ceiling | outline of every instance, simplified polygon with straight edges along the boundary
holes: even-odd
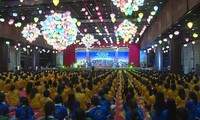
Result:
[[[56,12],[62,12],[71,11],[71,13],[72,17],[77,19],[77,20],[81,22],[81,24],[79,28],[78,26],[79,31],[84,34],[89,33],[94,34],[95,38],[102,42],[105,38],[109,39],[110,36],[114,42],[116,39],[114,32],[114,27],[119,25],[125,19],[127,19],[136,25],[138,28],[135,38],[133,38],[133,43],[138,38],[140,39],[142,35],[140,35],[140,33],[144,25],[146,25],[148,30],[148,28],[149,24],[154,20],[164,5],[167,0],[145,0],[143,6],[139,7],[139,10],[133,13],[132,15],[128,16],[121,12],[119,8],[118,8],[114,5],[113,4],[111,0],[60,0],[60,2],[58,6],[54,6],[52,2],[52,0],[23,0],[23,2],[20,2],[20,0],[0,0],[0,18],[3,18],[7,20],[12,19],[14,19],[15,23],[20,22],[22,22],[22,27],[24,26],[28,23],[33,23],[35,17],[38,17],[40,22],[45,20],[45,15],[50,15],[52,10]],[[158,10],[156,14],[154,15],[153,20],[149,23],[147,22],[147,18],[149,17],[151,12],[154,10],[154,6],[158,6]],[[138,14],[142,12],[143,14],[144,12],[144,17],[143,17],[141,22],[137,21]],[[114,13],[116,17],[116,21],[114,24],[111,20],[110,13]],[[99,16],[97,13],[99,11],[104,21],[100,21]],[[81,11],[83,7],[84,8],[85,8],[89,15],[85,15],[85,12]],[[77,39],[80,40],[82,36],[78,34]],[[25,15],[25,19],[26,20],[22,21],[21,17]],[[107,34],[105,30],[105,25],[107,29],[109,34]],[[102,35],[100,35],[97,31],[96,33],[96,29],[98,29]],[[17,13],[16,17],[13,16],[13,13]],[[91,16],[90,20],[89,21],[88,16]],[[96,8],[98,5],[99,9],[97,10]],[[39,10],[43,11],[41,12],[43,13],[39,13]],[[84,29],[88,29],[85,32]],[[93,20],[92,22],[90,21]]]
[[[167,39],[169,41],[163,42],[162,43],[164,49],[165,51],[166,49],[166,46],[170,46],[170,40],[169,35],[172,34],[175,36],[174,33],[175,31],[179,31],[179,36],[178,34],[179,39],[183,45],[185,44],[192,43],[190,42],[200,40],[199,37],[196,38],[193,37],[193,34],[196,33],[200,36],[200,4],[199,4],[192,9],[192,10],[187,13],[176,23],[169,28],[161,35],[154,41],[150,43],[144,48],[143,49],[145,50],[151,48],[156,44],[160,44],[158,43],[161,39],[163,41],[163,39]],[[192,22],[193,24],[192,28],[190,29],[187,24],[189,23],[187,22]],[[169,51],[170,49],[170,47],[167,48]],[[187,38],[190,41],[186,41]]]

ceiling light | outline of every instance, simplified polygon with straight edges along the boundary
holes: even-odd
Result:
[[[156,14],[155,10],[154,12],[153,10],[150,14],[153,16]]]
[[[184,47],[187,47],[187,44],[184,44]]]
[[[17,17],[18,14],[16,13],[11,14],[15,17]]]
[[[154,10],[157,11],[158,10],[158,6],[154,6]]]
[[[173,38],[173,34],[170,34],[169,37],[171,40]]]
[[[162,40],[159,40],[159,44],[162,44]]]
[[[166,42],[167,42],[167,38],[164,38],[163,41]]]
[[[8,41],[6,41],[6,44],[9,45],[11,43]]]
[[[86,11],[86,8],[82,8],[81,11],[84,12]]]
[[[189,38],[185,38],[185,41],[188,42],[189,40]]]
[[[42,12],[42,10],[39,10],[39,14],[43,13]]]
[[[169,49],[169,46],[166,46],[167,49]]]
[[[179,31],[175,31],[174,33],[175,35],[179,35]]]
[[[97,10],[99,10],[99,7],[97,6],[94,8]]]
[[[0,22],[4,22],[6,20],[4,18],[0,18]]]
[[[192,44],[195,44],[195,41],[192,41]]]

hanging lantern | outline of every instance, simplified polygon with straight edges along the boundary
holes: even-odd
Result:
[[[59,4],[59,0],[53,0],[53,4],[56,6]]]
[[[193,23],[192,22],[188,22],[187,25],[190,29],[193,27]]]
[[[35,17],[34,20],[35,24],[36,23],[39,21],[39,18]]]
[[[82,23],[78,21],[76,24],[78,25],[76,26],[80,26],[81,24]]]
[[[195,32],[193,35],[194,38],[197,38],[198,36],[197,32],[196,34]]]
[[[143,13],[140,13],[138,14],[139,18],[143,18],[144,13],[143,15]]]
[[[116,20],[116,18],[112,18],[111,21],[114,23]]]

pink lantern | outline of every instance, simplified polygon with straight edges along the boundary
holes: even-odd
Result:
[[[21,19],[24,20],[25,20],[25,16],[21,16]]]

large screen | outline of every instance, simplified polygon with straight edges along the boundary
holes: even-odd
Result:
[[[86,62],[87,58],[86,56],[86,52],[82,51],[78,51],[80,52],[76,52],[76,56],[77,62]]]
[[[128,62],[129,60],[129,52],[118,52],[118,62]]]

